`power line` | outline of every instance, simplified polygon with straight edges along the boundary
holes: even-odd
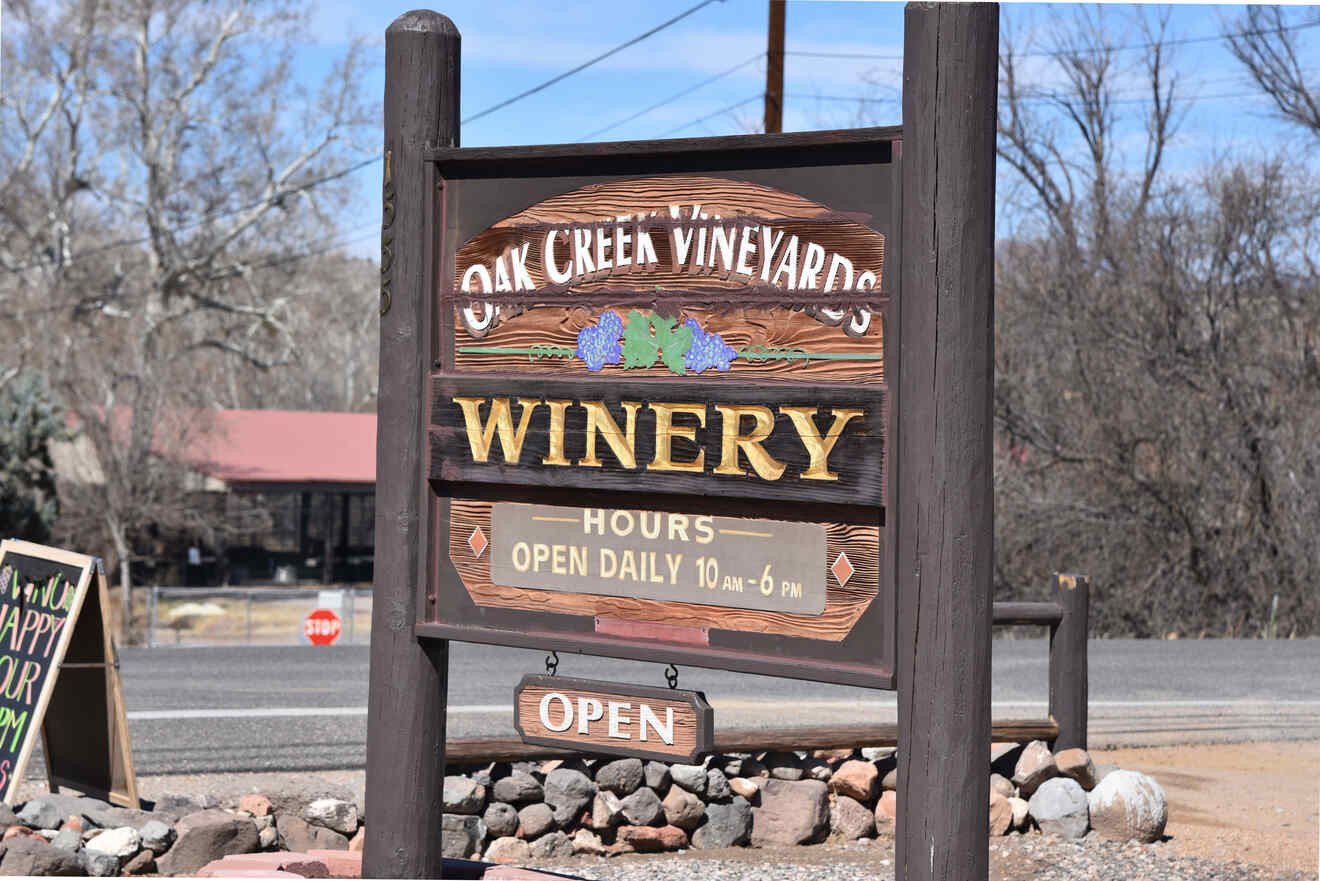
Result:
[[[764,57],[766,52],[759,52],[738,64],[710,77],[636,113],[608,125],[582,137],[580,141],[586,141],[626,123],[634,120],[731,74]]]
[[[614,47],[599,55],[569,70],[523,92],[504,100],[462,120],[462,124],[467,124],[488,115],[513,103],[538,92],[615,54],[652,36],[705,7],[718,0],[704,0],[696,5],[642,34]]]
[[[764,92],[760,92],[752,96],[729,105],[704,116],[662,133],[659,137],[663,138],[671,134],[682,130],[733,110],[752,102],[764,99]]]

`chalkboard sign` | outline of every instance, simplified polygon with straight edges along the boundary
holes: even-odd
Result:
[[[0,542],[0,789],[5,803],[13,802],[40,731],[48,781],[53,791],[63,785],[123,804],[138,804],[117,662],[104,613],[109,601],[99,559],[22,541]]]

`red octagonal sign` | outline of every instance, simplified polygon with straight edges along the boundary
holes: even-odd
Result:
[[[338,616],[332,611],[328,609],[316,609],[307,615],[304,621],[304,634],[314,645],[330,645],[338,638],[341,632],[341,622]]]

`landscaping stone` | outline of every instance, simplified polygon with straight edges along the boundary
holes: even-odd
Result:
[[[0,860],[0,875],[44,875],[74,876],[86,874],[80,854],[54,847],[43,840],[17,836],[5,841],[3,856]],[[114,859],[116,871],[119,864]]]
[[[713,767],[706,770],[706,798],[710,800],[723,800],[731,797],[733,793],[728,783],[728,779],[722,770]]]
[[[364,850],[366,829],[364,825],[359,827],[358,831],[350,840],[348,850],[351,852],[359,853]]]
[[[1087,797],[1092,826],[1103,837],[1120,841],[1132,840],[1148,843],[1161,839],[1168,817],[1167,797],[1157,782],[1147,775],[1134,771],[1117,770],[1105,776]]]
[[[673,783],[698,796],[704,795],[707,783],[706,769],[703,765],[681,764],[672,764],[669,769]]]
[[[314,800],[303,809],[302,818],[311,824],[323,826],[349,836],[355,834],[358,823],[358,810],[354,803],[336,799],[325,798]],[[484,801],[484,787],[474,784],[479,789]]]
[[[573,855],[573,841],[562,831],[554,830],[542,836],[531,843],[530,854],[533,859],[543,859],[569,857]]]
[[[669,765],[658,761],[647,761],[644,768],[645,785],[658,792],[667,790],[672,780]]]
[[[531,858],[531,850],[528,842],[517,838],[505,836],[496,839],[486,848],[483,857],[486,861],[497,863],[523,863]]]
[[[443,790],[444,812],[454,814],[480,814],[484,809],[486,802],[486,791],[484,786],[466,777],[454,775],[445,776]]]
[[[754,847],[793,845],[819,842],[828,834],[830,818],[828,788],[823,782],[811,780],[791,781],[771,778],[761,792],[761,805],[753,810],[751,841]]]
[[[676,785],[672,785],[662,803],[663,811],[667,823],[690,832],[699,825],[705,813],[705,805],[700,798]]]
[[[361,805],[361,800],[351,787],[318,780],[307,780],[290,783],[266,794],[271,804],[271,813],[278,815],[283,814],[300,815],[305,806],[319,799],[335,799]]]
[[[572,849],[575,854],[604,855],[606,851],[606,847],[600,837],[590,830],[585,828],[578,828],[572,840]]]
[[[52,846],[58,847],[70,851],[76,851],[80,849],[82,845],[81,832],[74,828],[62,828],[51,841]]]
[[[77,857],[87,875],[94,877],[110,877],[118,875],[120,863],[120,859],[113,854],[85,849],[78,853]],[[0,865],[0,872],[4,867]]]
[[[629,844],[638,852],[658,852],[683,848],[689,844],[687,833],[675,826],[656,827],[652,826],[625,826],[620,827],[616,836],[617,841]]]
[[[544,799],[554,810],[555,821],[561,828],[569,826],[591,803],[597,790],[595,783],[585,774],[578,770],[560,767],[553,770],[546,776],[544,787]]]
[[[664,817],[664,809],[661,801],[654,791],[647,787],[643,787],[620,801],[620,806],[622,814],[630,824],[644,826],[656,824]]]
[[[487,829],[481,818],[470,814],[457,814],[445,813],[442,818],[442,854],[447,857],[464,859],[471,857],[475,853],[479,852],[486,836]]]
[[[622,807],[620,799],[610,791],[602,791],[597,793],[593,800],[589,822],[591,828],[600,831],[608,830],[622,821]]]
[[[1019,797],[1008,798],[1012,815],[1012,828],[1021,831],[1025,831],[1029,823],[1029,803],[1025,800]]]
[[[996,837],[1005,835],[1012,826],[1012,808],[1007,797],[1000,792],[992,788],[989,795],[989,836]]]
[[[493,798],[498,801],[514,805],[518,805],[542,800],[544,796],[542,784],[529,773],[519,770],[515,770],[507,776],[495,781],[493,789]]]
[[[126,860],[136,854],[141,848],[141,839],[138,830],[131,827],[119,827],[112,829],[108,829],[89,841],[85,846],[88,851],[111,854],[121,861]]]
[[[991,744],[990,753],[991,771],[1011,779],[1015,771],[1017,762],[1026,745],[1015,742],[998,742]]]
[[[1085,836],[1089,826],[1089,814],[1086,793],[1075,780],[1065,777],[1055,777],[1041,783],[1029,800],[1029,813],[1042,832],[1070,839],[1079,839]]]
[[[519,824],[519,813],[512,805],[500,802],[492,802],[487,808],[483,815],[483,820],[486,824],[489,834],[496,838],[515,835]]]
[[[120,868],[120,875],[135,875],[151,873],[156,871],[155,856],[150,850],[144,849],[124,863]]]
[[[524,807],[517,812],[518,820],[522,830],[520,837],[530,841],[537,838],[550,831],[555,827],[554,813],[550,806],[544,803],[534,803]]]
[[[742,796],[734,796],[729,803],[716,803],[708,804],[705,809],[705,822],[692,832],[690,838],[693,848],[707,849],[728,847],[746,844],[749,839],[752,826],[752,809],[750,803]]]
[[[346,850],[348,841],[347,837],[328,828],[310,824],[298,816],[283,814],[277,816],[276,827],[279,840],[288,851],[305,851],[313,849]],[[173,853],[173,848],[165,856]]]
[[[897,796],[895,791],[889,790],[883,792],[877,802],[874,814],[877,828],[887,828],[893,826],[896,821],[897,805]]]
[[[1096,768],[1089,754],[1085,749],[1074,748],[1058,752],[1054,756],[1057,768],[1060,774],[1074,779],[1088,792],[1094,789],[1098,782],[1096,778]]]
[[[749,800],[755,800],[759,798],[760,787],[750,779],[740,777],[736,777],[728,781],[731,791],[735,794]]]
[[[1002,775],[997,773],[990,774],[990,789],[997,792],[1005,798],[1011,798],[1016,796],[1017,792],[1016,788],[1011,781]]]
[[[0,803],[0,827],[6,828],[10,826],[19,824],[17,816],[11,807],[6,804]]]
[[[259,846],[262,850],[273,848],[278,842],[279,838],[279,834],[275,826],[271,825],[261,829],[258,832],[258,838]]]
[[[257,829],[250,819],[232,815],[218,809],[210,809],[186,815],[179,820],[175,828],[177,839],[174,844],[157,862],[162,875],[181,875],[192,874],[208,863],[227,855],[252,852],[259,846]]]
[[[769,768],[770,777],[781,780],[794,781],[803,779],[805,773],[795,753],[782,751],[767,753],[762,762]]]
[[[801,761],[805,779],[812,779],[828,783],[833,773],[833,766],[825,760],[813,757],[809,757]]]
[[[1016,763],[1011,781],[1018,786],[1020,796],[1029,799],[1039,786],[1047,780],[1058,776],[1058,770],[1054,758],[1045,742],[1041,741],[1032,741],[1023,750]]]
[[[846,795],[838,795],[830,806],[830,828],[833,835],[848,841],[874,836],[876,830],[874,812],[858,800]]]
[[[879,761],[893,756],[896,752],[896,748],[892,747],[865,747],[860,750],[862,758],[871,761]]]
[[[151,820],[141,826],[139,832],[142,847],[150,850],[158,855],[167,850],[176,838],[175,828],[157,820]]]
[[[606,763],[595,770],[595,783],[600,790],[607,790],[619,796],[626,796],[634,792],[642,785],[645,775],[642,761],[636,758],[625,758]]]
[[[834,772],[829,783],[830,789],[839,795],[845,796],[860,802],[870,801],[877,795],[879,784],[879,774],[873,762],[858,760],[846,760]]]
[[[238,804],[238,808],[251,814],[255,817],[261,817],[271,815],[273,811],[272,803],[265,795],[258,793],[250,793],[241,797]]]
[[[18,822],[32,829],[57,829],[66,813],[50,801],[41,799],[33,799],[25,803],[17,815]]]

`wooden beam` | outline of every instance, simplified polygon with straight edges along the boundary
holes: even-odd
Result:
[[[769,0],[766,87],[764,97],[764,133],[782,133],[784,64],[786,0]]]
[[[411,11],[396,19],[386,31],[380,351],[377,451],[376,531],[367,746],[366,801],[372,816],[365,843],[363,877],[423,878],[443,876],[442,828],[448,643],[442,640],[419,641],[413,634],[419,592],[424,588],[429,559],[426,550],[434,508],[425,476],[427,403],[423,390],[432,359],[429,219],[434,199],[433,179],[425,157],[429,150],[458,143],[460,34],[448,18],[432,11]]]
[[[1051,602],[997,602],[993,604],[993,624],[1000,626],[1025,625],[1038,625],[1051,626],[1060,622],[1064,615],[1064,609],[1059,603]]]
[[[993,546],[992,426],[994,246],[998,9],[994,4],[908,4],[905,13],[902,170],[903,214],[898,295],[898,398],[897,519],[899,776],[895,874],[899,881],[982,881],[988,877],[988,830],[990,697]]]
[[[1058,603],[1063,612],[1061,622],[1050,631],[1049,704],[1051,717],[1059,724],[1060,734],[1053,744],[1055,750],[1074,748],[1086,748],[1088,719],[1088,663],[1087,646],[1090,581],[1084,576],[1056,574],[1054,588]]]

